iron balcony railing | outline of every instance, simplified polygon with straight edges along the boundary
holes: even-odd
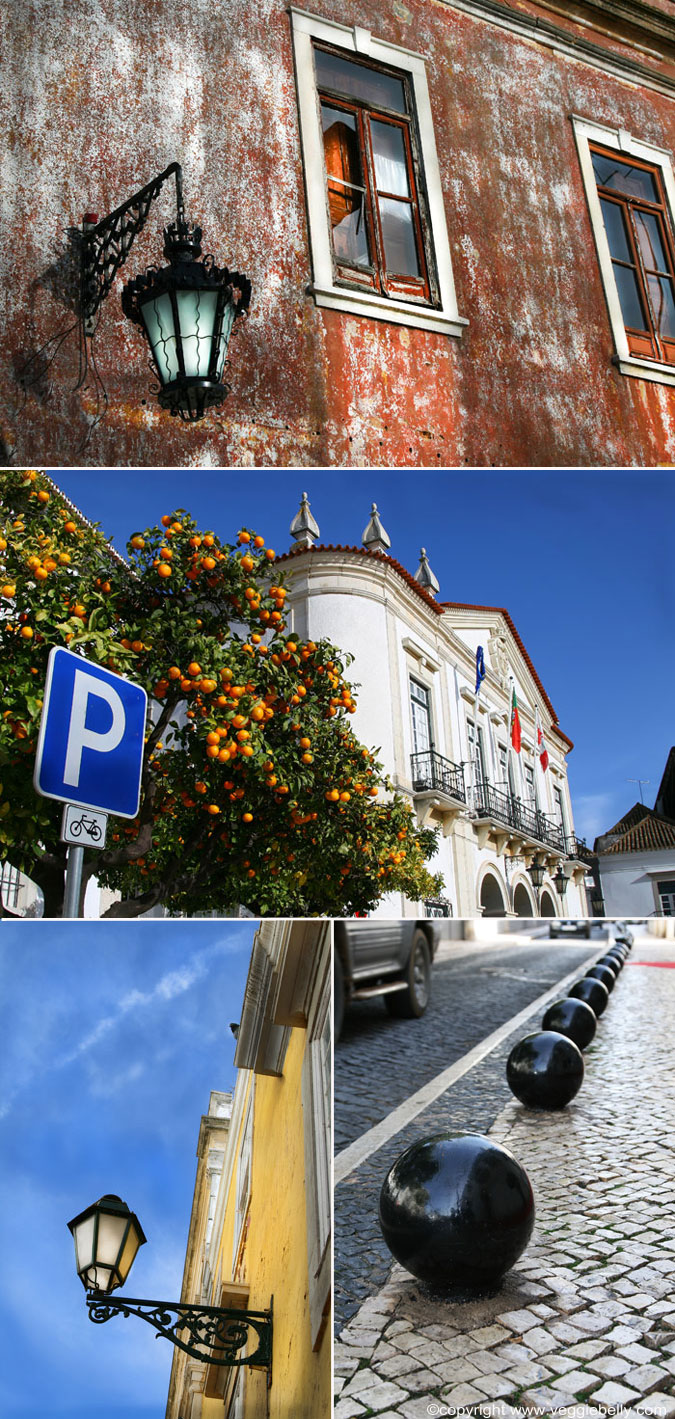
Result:
[[[411,759],[411,768],[413,791],[419,793],[432,790],[441,791],[465,803],[466,795],[463,766],[454,763],[446,759],[433,749],[412,754]]]
[[[497,789],[487,781],[478,781],[474,787],[474,811],[477,817],[488,817],[503,823],[529,837],[549,845],[562,852],[566,851],[564,834],[560,825],[540,810],[526,804],[517,797]]]
[[[588,846],[584,838],[579,838],[574,835],[570,835],[565,839],[567,856],[591,864],[594,860],[594,855],[592,851]]]

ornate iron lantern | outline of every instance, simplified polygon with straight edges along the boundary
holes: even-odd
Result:
[[[77,1271],[87,1293],[86,1299],[90,1320],[102,1324],[115,1315],[134,1315],[150,1324],[154,1330],[193,1358],[211,1365],[266,1369],[268,1387],[271,1383],[272,1351],[272,1301],[268,1310],[257,1311],[111,1296],[111,1292],[125,1283],[139,1247],[147,1241],[138,1219],[118,1196],[106,1195],[67,1224],[75,1241]]]
[[[202,228],[186,220],[182,192],[182,171],[175,162],[106,218],[85,217],[82,244],[82,316],[85,335],[93,334],[97,310],[110,289],[117,271],[126,260],[134,239],[144,225],[151,205],[167,178],[175,175],[177,218],[164,232],[164,253],[169,265],[151,268],[128,282],[122,292],[122,308],[127,317],[141,327],[149,343],[152,363],[159,382],[158,399],[161,407],[190,423],[202,419],[207,409],[222,404],[231,388],[224,380],[230,338],[236,319],[246,313],[250,304],[251,284],[246,276],[217,266],[211,255],[200,261]]]
[[[538,861],[534,859],[527,870],[531,878],[533,886],[537,889],[541,888],[543,884],[545,876],[545,867]]]
[[[124,1284],[139,1247],[147,1241],[137,1218],[117,1195],[106,1195],[67,1224],[75,1241],[77,1271],[86,1290],[107,1294]]]
[[[555,875],[552,880],[559,897],[563,897],[569,884],[569,880],[563,870],[560,863]]]

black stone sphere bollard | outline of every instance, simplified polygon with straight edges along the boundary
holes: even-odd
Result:
[[[605,986],[600,981],[588,978],[584,978],[574,984],[569,993],[570,997],[580,999],[589,1004],[598,1018],[602,1015],[607,1006],[609,994]]]
[[[542,1030],[560,1033],[570,1039],[583,1051],[591,1042],[595,1036],[597,1025],[597,1017],[589,1005],[580,1000],[572,999],[568,997],[554,1002],[547,1010],[542,1020]]]
[[[584,1078],[584,1063],[580,1049],[570,1038],[551,1029],[527,1035],[515,1045],[508,1058],[506,1070],[508,1084],[515,1096],[527,1107],[552,1111],[565,1107],[578,1092]]]
[[[597,965],[607,966],[612,972],[616,981],[620,973],[623,964],[619,958],[608,955],[606,955],[597,962]]]
[[[586,978],[596,979],[606,986],[608,993],[612,993],[616,981],[616,977],[613,971],[607,966],[598,963],[586,972]]]
[[[385,1242],[396,1260],[411,1274],[435,1287],[481,1291],[495,1286],[516,1261],[529,1242],[535,1216],[532,1188],[526,1172],[507,1149],[480,1135],[443,1133],[424,1138],[410,1147],[397,1159],[384,1181],[380,1194],[379,1220]]]

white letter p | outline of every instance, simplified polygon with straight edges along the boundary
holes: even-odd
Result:
[[[79,787],[82,751],[86,747],[101,753],[109,753],[119,745],[124,734],[126,719],[123,703],[114,688],[109,684],[77,668],[75,675],[63,782],[74,787]],[[105,700],[112,712],[112,723],[107,731],[100,733],[86,728],[87,709],[90,696]]]

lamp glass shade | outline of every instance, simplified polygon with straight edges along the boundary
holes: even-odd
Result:
[[[166,293],[141,305],[140,312],[161,382],[164,386],[177,378],[179,371],[176,336],[171,299]]]
[[[230,338],[236,315],[236,305],[231,302],[223,309],[220,333],[218,339],[219,347],[216,359],[216,371],[218,382],[222,379],[223,372],[228,350]]]
[[[545,873],[545,868],[538,864],[533,864],[528,870],[533,884],[536,888],[540,888],[543,884]]]
[[[137,1218],[119,1198],[108,1194],[68,1224],[74,1238],[77,1270],[85,1289],[107,1293],[124,1284],[138,1249],[146,1240]]]
[[[184,369],[186,377],[199,376],[208,376],[211,364],[211,349],[217,310],[219,292],[215,290],[188,289],[176,291],[176,298],[180,335],[182,343]]]
[[[95,1215],[86,1216],[73,1230],[76,1255],[77,1273],[81,1273],[92,1264],[94,1252]]]

